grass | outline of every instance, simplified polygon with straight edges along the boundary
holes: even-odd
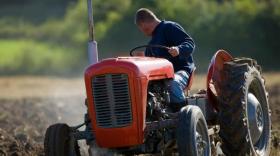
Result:
[[[64,45],[52,45],[47,43],[30,40],[26,40],[20,39],[22,40],[0,40],[0,74],[11,74],[15,73],[24,74],[37,74],[35,73],[41,74],[45,72],[69,72],[73,66],[77,64],[78,60],[77,57],[82,56],[78,52],[74,52],[74,50],[63,46]]]

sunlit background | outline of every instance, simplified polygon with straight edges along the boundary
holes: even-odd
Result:
[[[146,7],[152,10],[162,19],[175,21],[181,24],[194,39],[196,43],[195,58],[198,71],[203,72],[207,70],[207,66],[213,53],[219,49],[224,49],[230,51],[233,56],[249,56],[258,60],[266,71],[276,71],[280,70],[280,66],[278,62],[280,55],[279,51],[280,47],[280,0],[210,0],[206,1],[202,0],[147,0],[143,1],[133,0],[93,0],[93,13],[95,24],[95,36],[98,43],[99,51],[99,56],[102,58],[113,57],[121,55],[128,55],[128,51],[132,48],[138,45],[147,43],[149,39],[142,35],[134,24],[134,15],[136,10],[142,7]],[[87,64],[87,41],[88,35],[87,30],[87,9],[85,0],[1,0],[0,11],[0,75],[13,74],[58,74],[60,75],[69,74],[80,75]]]

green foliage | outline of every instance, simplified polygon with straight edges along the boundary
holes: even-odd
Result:
[[[212,55],[219,49],[225,49],[235,56],[246,56],[256,58],[265,69],[276,70],[280,70],[277,62],[280,55],[278,51],[280,45],[278,42],[280,39],[280,0],[237,0],[233,1],[223,0],[154,0],[141,1],[135,0],[93,0],[93,13],[95,25],[95,37],[99,44],[99,55],[102,58],[128,54],[129,49],[141,44],[147,43],[149,39],[142,34],[137,28],[134,23],[134,15],[136,10],[142,7],[147,7],[154,11],[160,19],[176,21],[181,24],[194,39],[196,43],[196,50],[194,54],[197,66],[200,71],[205,71]],[[87,58],[87,50],[88,28],[86,0],[73,0],[68,3],[66,0],[32,2],[35,0],[27,0],[19,2],[18,1],[12,4],[7,1],[2,4],[7,4],[9,7],[0,7],[0,38],[10,40],[6,41],[13,44],[7,49],[22,48],[22,44],[23,39],[29,39],[24,45],[24,50],[14,50],[12,58],[16,56],[19,60],[23,60],[27,59],[30,65],[24,66],[25,70],[23,70],[23,66],[12,64],[7,54],[4,55],[1,48],[0,73],[22,71],[28,71],[28,73],[39,73],[43,71],[50,71],[54,73],[71,72],[65,68],[69,65],[77,70],[81,70],[85,66]],[[54,14],[54,8],[50,9],[49,16],[44,13],[41,19],[35,20],[31,16],[31,12],[35,16],[38,12],[35,8],[52,5],[59,2],[61,4],[68,4],[67,10],[64,5],[60,14]],[[13,8],[16,13],[20,3],[25,3],[30,8],[29,13],[25,12],[25,15],[29,14],[31,18],[13,15],[7,8]],[[41,64],[37,62],[28,60],[33,58],[33,54],[42,51],[37,59],[38,60],[42,59]],[[60,52],[49,53],[47,49],[55,46]],[[54,61],[52,66],[48,66],[48,69],[41,70],[44,64],[48,64],[50,60]],[[5,12],[9,12],[7,16],[3,16]],[[64,62],[58,65],[54,62]],[[64,61],[64,59],[69,60],[74,59],[71,61]],[[42,10],[46,11],[46,7]]]
[[[77,53],[73,53],[71,49],[66,48],[62,46],[56,46],[39,42],[37,42],[30,40],[0,40],[0,73],[11,74],[19,73],[22,74],[46,74],[50,73],[65,74],[70,74],[71,70],[76,69],[78,65],[77,66],[77,61],[74,61],[79,54]],[[67,56],[67,52],[72,54]]]
[[[19,19],[26,22],[30,22],[37,25],[41,24],[45,21],[50,17],[54,17],[59,18],[63,17],[64,14],[68,4],[75,2],[77,0],[1,0],[0,11],[0,18],[10,18]]]
[[[271,1],[271,4],[267,1],[247,0],[223,1],[183,0],[170,0],[150,1],[140,2],[135,0],[131,3],[135,4],[126,12],[123,19],[114,23],[119,27],[113,27],[107,31],[107,36],[98,42],[101,44],[100,50],[107,52],[109,52],[100,56],[106,57],[118,55],[120,53],[112,53],[118,51],[128,51],[131,47],[148,42],[149,38],[144,38],[133,24],[133,17],[136,10],[142,7],[147,7],[151,9],[162,19],[169,20],[173,20],[181,24],[194,39],[196,42],[196,50],[194,54],[197,66],[200,71],[205,71],[212,56],[219,49],[224,49],[230,51],[231,54],[235,56],[243,56],[252,57],[258,60],[265,69],[276,70],[280,70],[277,66],[277,60],[273,59],[274,56],[280,56],[277,52],[280,46],[276,41],[280,39],[279,24],[280,18],[279,14],[276,14],[279,1]]]

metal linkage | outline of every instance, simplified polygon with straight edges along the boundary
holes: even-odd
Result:
[[[89,139],[89,136],[93,135],[91,133],[93,132],[85,131],[75,131],[77,132],[73,132],[72,134],[76,141],[77,140],[85,140],[83,139],[87,140],[88,137]]]
[[[145,132],[148,132],[161,129],[168,128],[173,128],[177,126],[178,120],[176,119],[165,119],[167,120],[157,121],[147,122],[146,125]]]
[[[208,130],[208,134],[211,135],[218,134],[220,130],[220,126],[218,125],[216,125],[214,126],[209,129]]]

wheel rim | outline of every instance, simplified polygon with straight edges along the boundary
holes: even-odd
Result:
[[[268,105],[264,88],[263,88],[260,80],[256,79],[255,78],[250,85],[247,96],[247,112],[249,128],[249,134],[251,145],[253,149],[254,153],[258,154],[259,155],[263,155],[268,147],[270,135],[270,122],[268,110]]]
[[[207,130],[204,125],[203,120],[198,120],[196,127],[195,137],[197,150],[197,154],[200,155],[209,155],[208,146],[209,146],[208,144],[209,140],[208,137]]]
[[[251,93],[249,93],[247,97],[248,105],[248,110],[247,108],[249,124],[251,137],[253,145],[254,143],[255,145],[260,138],[263,131],[263,129],[264,123],[262,106],[261,105],[257,98]]]

